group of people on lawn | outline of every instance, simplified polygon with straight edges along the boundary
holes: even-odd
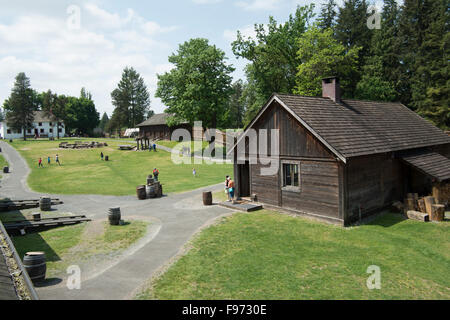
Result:
[[[39,158],[38,162],[38,166],[39,168],[44,167],[42,158]],[[55,162],[60,166],[61,166],[60,159],[59,160],[59,156],[57,153],[55,157]],[[50,167],[51,164],[51,158],[49,155],[47,158],[47,162]]]

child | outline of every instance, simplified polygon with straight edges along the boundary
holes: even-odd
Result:
[[[153,148],[156,153],[156,144],[153,144]]]
[[[193,177],[195,178],[197,173],[195,168],[193,168]]]
[[[229,187],[230,177],[228,176],[226,176],[225,187],[225,193],[227,194],[227,198],[228,200],[226,201],[230,202],[231,200],[230,196]]]
[[[42,160],[42,158],[39,158],[38,162],[38,166],[41,167],[43,167]]]
[[[49,155],[48,157],[48,163],[49,167],[51,163],[51,159]]]
[[[58,154],[56,154],[56,162],[60,167],[61,165]]]
[[[101,153],[100,157],[101,155],[101,159],[103,162],[104,158],[104,155],[102,151]]]
[[[228,186],[229,186],[229,192],[231,200],[232,201],[234,201],[235,187],[235,183],[234,181],[230,179]]]
[[[155,169],[154,167],[153,174],[154,178],[157,183],[158,180],[159,172],[156,167]]]

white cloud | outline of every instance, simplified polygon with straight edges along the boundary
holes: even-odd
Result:
[[[222,2],[224,0],[191,0],[196,4],[214,4]]]
[[[145,79],[152,95],[156,89],[156,74],[169,70],[171,65],[154,63],[155,54],[166,57],[171,51],[170,45],[158,39],[158,35],[175,30],[176,26],[162,26],[155,22],[144,19],[130,9],[122,16],[117,13],[112,13],[90,4],[83,6],[81,30],[68,30],[64,17],[52,17],[44,15],[21,15],[9,23],[0,23],[0,95],[0,104],[8,97],[16,75],[20,72],[25,72],[30,79],[32,87],[40,92],[50,89],[61,94],[78,95],[82,86],[93,93],[97,108],[101,112],[107,111],[110,115],[113,109],[111,103],[110,92],[114,89],[119,81],[124,67],[133,66]],[[153,99],[152,109],[160,113],[164,108],[158,99]]]
[[[248,1],[240,1],[236,2],[237,6],[249,11],[264,10],[272,10],[276,9],[279,5],[281,5],[283,1],[281,0],[252,0]]]
[[[236,41],[237,37],[237,31],[239,30],[244,39],[251,38],[255,39],[256,38],[256,34],[255,27],[252,25],[248,25],[246,26],[236,30],[231,30],[229,29],[225,30],[223,35],[226,40],[230,42]]]

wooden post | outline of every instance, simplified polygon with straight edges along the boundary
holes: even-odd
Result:
[[[444,221],[445,217],[445,205],[435,204],[433,205],[432,206],[432,212],[430,216],[431,221],[436,221],[440,222]]]
[[[416,203],[414,199],[415,198],[409,198],[409,197],[405,199],[404,203],[405,207],[405,211],[415,211],[416,209]]]
[[[426,208],[424,198],[420,198],[418,201],[418,210],[421,212],[426,213]]]
[[[430,196],[426,197],[424,199],[426,210],[426,214],[427,212],[430,216],[432,213],[432,205],[435,204],[435,200],[434,197]]]
[[[440,203],[442,202],[441,195],[441,184],[437,182],[433,184],[432,189],[432,194],[435,199],[436,203]]]

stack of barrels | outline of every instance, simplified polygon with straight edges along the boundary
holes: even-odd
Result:
[[[110,208],[108,214],[109,224],[115,226],[120,225],[121,215],[121,211],[119,207],[115,207],[117,208]]]
[[[161,183],[155,179],[154,179],[153,175],[149,175],[147,178],[147,185],[143,186],[138,186],[137,189],[137,196],[139,200],[151,199],[155,198],[162,197],[163,191]]]
[[[42,211],[50,211],[51,209],[51,198],[49,197],[41,197],[39,203],[41,212]]]
[[[33,283],[39,282],[45,280],[46,272],[46,258],[44,252],[30,252],[25,254],[23,261],[24,267]]]
[[[141,185],[136,188],[137,196],[139,200],[145,200],[147,197],[146,191],[146,187],[145,185]]]

